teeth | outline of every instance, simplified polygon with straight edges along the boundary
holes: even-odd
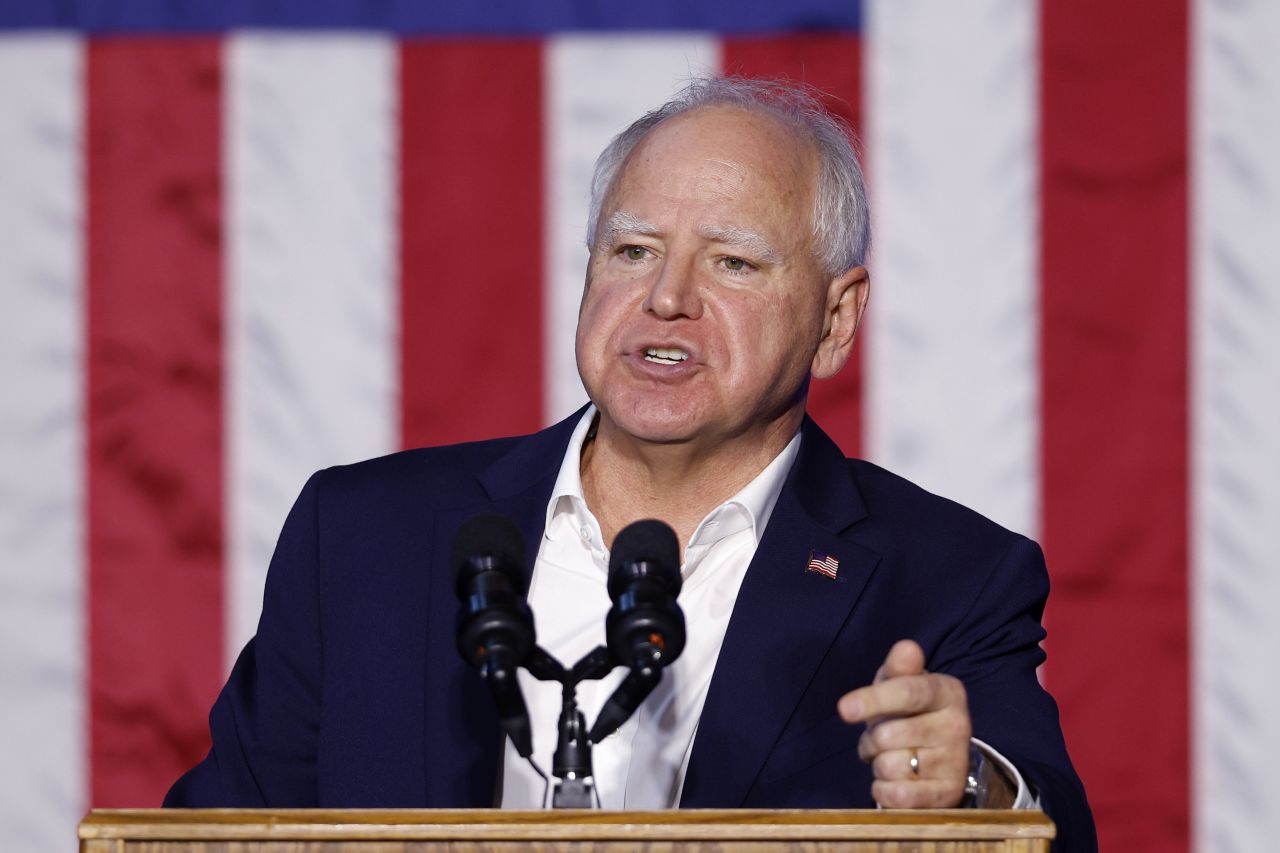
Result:
[[[676,364],[688,359],[688,354],[682,350],[675,348],[665,348],[651,347],[646,350],[645,359],[655,363],[664,364]]]

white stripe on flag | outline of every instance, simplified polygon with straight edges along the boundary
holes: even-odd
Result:
[[[0,801],[5,804],[0,830],[0,850],[53,850],[68,847],[86,802],[84,646],[83,324],[82,46],[74,37],[0,36],[0,264],[0,500],[0,724]]]
[[[232,38],[229,52],[226,120],[229,254],[226,326],[228,347],[228,573],[227,650],[232,657],[252,632],[260,609],[263,579],[283,518],[306,477],[317,468],[393,451],[398,433],[397,215],[396,50],[393,42],[383,37],[247,35]]]
[[[710,37],[683,35],[679,36],[572,36],[551,39],[547,45],[544,87],[547,116],[545,145],[546,237],[544,376],[545,419],[549,424],[566,416],[587,400],[577,373],[574,351],[575,329],[587,258],[585,235],[592,168],[596,157],[612,138],[643,112],[664,103],[690,76],[719,69],[719,41]]]
[[[1193,8],[1192,227],[1192,446],[1193,648],[1195,841],[1199,850],[1270,850],[1280,835],[1280,780],[1274,769],[1280,753],[1280,729],[1275,720],[1280,698],[1276,659],[1280,646],[1280,622],[1274,612],[1280,597],[1280,293],[1275,277],[1280,269],[1280,95],[1280,4],[1199,0]]]
[[[1038,514],[1038,323],[1036,163],[1037,24],[1034,4],[991,0],[954,5],[892,0],[874,0],[865,6],[869,180],[876,226],[867,372],[867,438],[870,457],[925,487],[964,503],[1017,531],[1034,535]]]

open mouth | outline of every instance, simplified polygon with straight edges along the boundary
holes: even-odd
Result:
[[[689,354],[679,348],[650,347],[646,349],[644,357],[646,361],[659,364],[670,365],[678,364],[689,359]]]

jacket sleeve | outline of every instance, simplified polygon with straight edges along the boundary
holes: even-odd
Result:
[[[1037,667],[1046,659],[1040,644],[1046,635],[1040,623],[1049,591],[1048,577],[1040,547],[1019,535],[993,569],[958,627],[946,636],[931,656],[929,669],[953,674],[967,686],[974,736],[988,743],[1016,767],[1040,799],[1040,804],[1058,827],[1055,851],[1096,851],[1095,829],[1084,789],[1071,764],[1060,727],[1056,703],[1038,682]]]
[[[323,644],[320,628],[320,594],[318,572],[318,516],[321,473],[311,477],[289,513],[272,559],[266,583],[263,609],[256,636],[243,649],[209,716],[212,748],[206,757],[174,784],[164,799],[164,807],[313,807],[317,805],[317,773]]]

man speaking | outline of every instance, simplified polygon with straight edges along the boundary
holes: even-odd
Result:
[[[269,574],[261,622],[210,715],[214,749],[169,792],[167,806],[539,807],[543,784],[503,739],[488,692],[455,651],[450,544],[461,523],[482,512],[507,514],[523,529],[533,570],[529,594],[541,645],[571,663],[603,640],[609,549],[617,533],[636,519],[661,518],[675,530],[681,551],[688,645],[632,719],[596,749],[596,785],[605,807],[928,808],[1039,803],[1057,823],[1062,850],[1094,847],[1088,804],[1065,750],[1054,703],[1036,681],[1048,580],[1037,545],[864,461],[848,460],[804,412],[809,382],[833,377],[847,362],[868,296],[868,213],[862,174],[846,131],[803,89],[759,80],[697,79],[674,100],[641,118],[612,142],[596,164],[588,235],[590,254],[576,338],[577,364],[592,405],[556,426],[530,436],[413,451],[318,473],[308,482],[285,524]],[[559,687],[522,680],[533,722],[535,759],[550,756]],[[611,692],[608,680],[580,696],[590,718]]]

